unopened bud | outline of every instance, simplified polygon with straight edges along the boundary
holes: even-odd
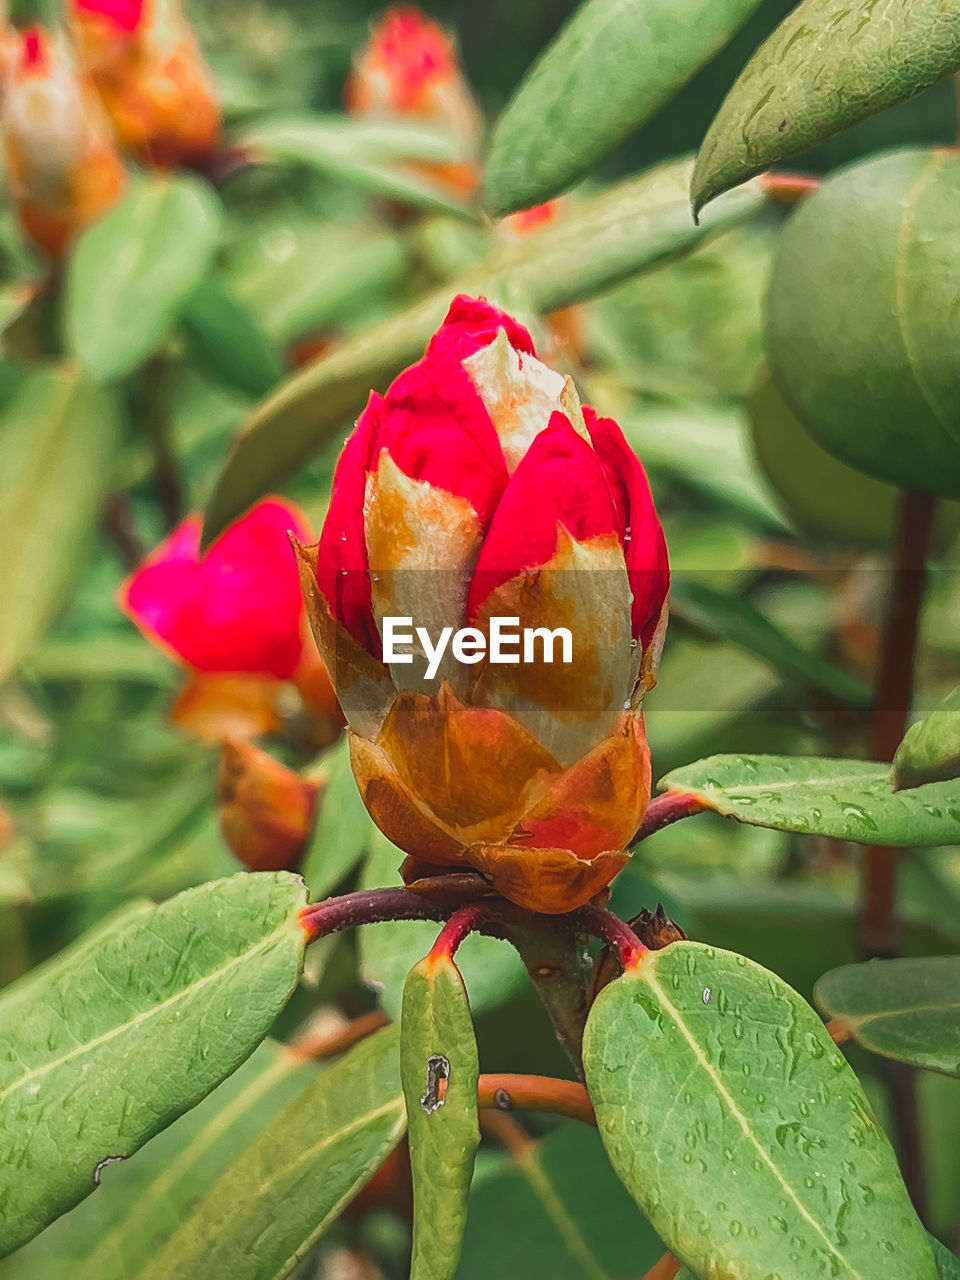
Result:
[[[251,871],[297,870],[313,831],[322,784],[314,780],[306,780],[265,752],[247,742],[227,741],[221,749],[218,794],[219,815],[224,838],[236,857]]]

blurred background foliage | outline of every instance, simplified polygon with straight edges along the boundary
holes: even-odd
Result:
[[[179,512],[202,507],[232,436],[279,372],[394,313],[474,262],[494,230],[433,212],[398,226],[357,185],[299,166],[243,170],[221,186],[227,225],[210,279],[239,299],[267,343],[263,370],[221,359],[181,321],[166,342],[163,372],[148,361],[120,387],[118,435],[99,535],[73,565],[52,624],[0,692],[0,795],[14,822],[0,856],[0,984],[13,979],[132,897],[161,897],[238,869],[220,834],[215,803],[216,755],[167,723],[178,672],[120,615],[115,594],[124,574],[123,535],[152,547]],[[893,491],[830,460],[798,429],[763,378],[762,305],[774,243],[787,212],[773,207],[675,264],[621,286],[580,309],[581,353],[558,353],[575,372],[583,398],[618,418],[648,469],[666,529],[678,588],[658,689],[647,704],[655,774],[717,751],[864,755],[868,714],[856,690],[871,678],[892,517]],[[612,908],[627,916],[661,901],[694,938],[734,948],[773,968],[808,998],[821,973],[855,958],[857,851],[836,842],[791,836],[704,817],[653,836],[614,885]],[[349,62],[380,6],[365,0],[208,0],[190,13],[216,73],[230,127],[241,130],[278,111],[338,111]],[[550,1211],[537,1181],[492,1149],[481,1157],[462,1275],[582,1276],[550,1217],[571,1193],[563,1177],[632,1215],[594,1136],[558,1122],[538,1158],[559,1181]],[[467,0],[424,7],[458,33],[466,72],[489,119],[494,117],[527,67],[574,6],[571,0]],[[397,981],[425,947],[401,925],[379,925],[377,935],[329,939],[311,957],[312,972],[285,1013],[281,1036],[321,1010],[350,1018],[396,1001]],[[793,5],[769,0],[679,98],[607,161],[591,187],[694,148],[748,54]],[[530,985],[487,943],[473,965],[482,1071],[568,1071]],[[906,954],[960,953],[960,849],[905,854],[902,903]],[[927,710],[955,684],[960,648],[960,580],[952,568],[960,516],[945,502],[919,661],[917,710]],[[346,781],[330,786],[305,872],[314,892],[346,888],[398,864],[350,802]],[[805,156],[802,168],[818,172],[892,144],[948,142],[956,132],[954,87],[947,82]],[[922,1119],[931,1162],[930,1228],[955,1246],[960,1238],[960,1085],[939,1076],[921,1077]],[[407,1239],[403,1216],[386,1195],[370,1214],[348,1216],[323,1245],[316,1275],[403,1275]],[[0,1276],[56,1278],[80,1249],[81,1215],[110,1217],[110,1197],[99,1194],[0,1269]],[[0,359],[0,442],[18,427],[17,397],[30,375],[33,335],[10,318]],[[579,1205],[601,1255],[595,1275],[633,1277],[645,1270],[642,1239],[609,1231]],[[0,218],[0,279],[6,294],[42,273],[8,209]],[[340,438],[287,488],[319,526]],[[758,615],[801,648],[813,664],[804,673],[756,637]],[[54,1],[16,2],[13,18],[56,20]],[[850,677],[846,699],[826,695],[821,682],[826,664]],[[336,1271],[338,1250],[360,1245],[370,1270]],[[878,1062],[856,1053],[856,1064],[879,1107]],[[175,1148],[188,1116],[159,1140]],[[65,474],[59,501],[69,505],[75,479]],[[277,748],[291,762],[303,761],[289,741]],[[332,878],[327,848],[340,849]]]

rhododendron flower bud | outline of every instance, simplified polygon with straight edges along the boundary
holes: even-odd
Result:
[[[101,96],[122,142],[145,163],[163,167],[200,164],[218,145],[221,117],[217,88],[179,0],[70,0],[70,18],[80,51],[82,64]]]
[[[121,605],[145,635],[195,674],[179,700],[174,719],[204,737],[216,739],[244,732],[266,732],[277,727],[276,702],[279,682],[298,682],[309,707],[333,722],[339,719],[332,689],[307,628],[290,533],[301,539],[310,536],[306,516],[292,504],[274,497],[260,502],[226,530],[202,556],[199,552],[202,520],[194,515],[185,519],[127,580],[121,590]],[[340,727],[333,725],[330,741]]]
[[[623,849],[638,827],[649,798],[650,768],[640,702],[653,683],[665,625],[668,570],[664,538],[643,470],[615,423],[580,405],[573,383],[537,360],[530,336],[516,321],[484,302],[458,296],[422,360],[399,376],[384,396],[373,394],[339,460],[329,510],[318,547],[300,550],[304,587],[314,628],[348,721],[355,775],[369,812],[386,836],[420,863],[474,866],[518,904],[547,913],[574,909],[604,888],[628,859]],[[498,619],[513,619],[524,631],[568,629],[573,638],[568,660],[530,660],[493,660]],[[419,641],[397,661],[392,620],[400,618]],[[435,656],[443,628],[462,633],[468,643]]]
[[[403,118],[439,127],[463,144],[466,161],[462,164],[415,166],[422,172],[439,179],[455,191],[470,195],[479,184],[479,167],[473,161],[483,133],[482,115],[461,69],[452,37],[415,6],[398,6],[388,10],[373,29],[368,43],[356,58],[345,92],[347,110],[354,116],[369,118]]]
[[[252,871],[297,871],[313,831],[322,784],[316,780],[304,779],[272,756],[247,742],[227,741],[221,749],[218,789],[218,808],[224,839],[238,860]]]
[[[1,115],[9,181],[21,224],[36,244],[53,257],[59,257],[76,234],[110,208],[124,191],[125,174],[109,122],[95,94],[79,80],[60,45],[44,30],[37,27],[10,38],[4,49],[4,77]]]

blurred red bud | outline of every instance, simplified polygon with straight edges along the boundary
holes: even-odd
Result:
[[[220,821],[224,838],[238,860],[252,871],[297,870],[313,831],[322,784],[314,780],[306,780],[270,755],[246,741],[229,740],[221,748],[218,796]]]
[[[99,92],[121,141],[144,163],[164,168],[203,164],[219,143],[221,116],[217,87],[179,0],[70,0],[69,13],[83,68]]]
[[[461,164],[416,165],[411,168],[442,182],[456,194],[471,195],[479,184],[480,170],[476,160],[483,131],[483,117],[461,69],[453,38],[415,6],[399,6],[389,9],[373,27],[368,43],[357,55],[344,92],[348,113],[360,118],[405,119],[442,129],[463,146],[464,160]]]
[[[76,75],[63,44],[38,26],[9,38],[4,49],[4,81],[1,111],[9,182],[21,224],[33,241],[51,257],[59,258],[76,235],[118,201],[127,180],[111,128],[97,97]]]

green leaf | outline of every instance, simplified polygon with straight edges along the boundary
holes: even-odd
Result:
[[[462,279],[425,298],[410,309],[345,344],[296,375],[255,411],[233,446],[217,480],[205,517],[204,542],[208,543],[256,499],[285,482],[343,431],[344,423],[357,417],[371,388],[383,388],[403,367],[420,357],[432,333],[440,326],[455,293],[479,294],[541,314],[585,300],[640,272],[652,270],[690,251],[708,235],[737,224],[759,208],[763,198],[755,187],[732,194],[699,229],[690,222],[685,188],[690,164],[675,161],[603,192],[570,216],[524,238],[521,242],[495,249],[486,261]]]
[[[903,1185],[892,1150],[870,1110],[860,1084],[813,1010],[777,977],[741,956],[692,943],[677,943],[652,954],[600,993],[588,1019],[584,1043],[585,1069],[601,1135],[614,1168],[669,1247],[699,1276],[733,1277],[778,1275],[781,1280],[811,1280],[812,1276],[865,1280],[902,1273],[916,1280],[936,1280],[937,1272],[926,1236]]]
[[[953,356],[960,341],[960,318],[949,282],[960,265],[952,235],[954,209],[960,201],[960,155],[950,151],[911,148],[882,153],[831,175],[798,209],[783,229],[774,262],[767,303],[767,349],[774,382],[801,424],[825,450],[848,465],[894,485],[960,498],[960,370]]]
[[[927,717],[909,729],[896,754],[893,765],[893,785],[896,790],[911,789],[929,782],[946,781],[960,778],[960,687],[958,687]]]
[[[671,612],[675,606],[679,618],[718,638],[725,638],[763,659],[784,675],[845,705],[864,709],[872,706],[873,696],[870,687],[859,679],[806,651],[775,625],[743,596],[728,595],[691,579],[676,576],[671,585]]]
[[[354,120],[340,116],[294,116],[259,122],[242,137],[240,146],[262,160],[305,165],[371,193],[428,209],[462,216],[472,216],[465,202],[454,197],[443,183],[404,165],[457,164],[470,159],[461,142],[450,134],[401,120]]]
[[[14,987],[0,1008],[0,1253],[9,1253],[93,1190],[104,1163],[125,1158],[202,1098],[247,1057],[265,1035],[298,980],[305,939],[297,918],[306,897],[301,883],[289,874],[240,876],[184,893],[147,913],[141,910],[56,967],[42,983],[33,983],[27,1008]]]
[[[406,1127],[398,1057],[399,1027],[391,1025],[358,1045],[322,1075],[269,1125],[212,1187],[161,1249],[129,1280],[194,1280],[201,1275],[221,1276],[236,1280],[279,1280],[287,1276],[397,1145]]]
[[[744,516],[750,526],[782,536],[788,527],[770,497],[743,441],[739,414],[717,405],[681,407],[646,403],[641,413],[620,416],[620,424],[628,441],[651,473],[662,472],[673,481],[705,497],[714,506],[733,508],[741,526]]]
[[[558,194],[586,174],[629,134],[655,115],[705,63],[711,59],[759,6],[760,0],[585,0],[528,73],[495,126],[485,170],[484,203],[494,217],[527,208]]]
[[[313,837],[305,859],[302,874],[314,902],[328,896],[355,867],[369,849],[377,831],[365,808],[354,778],[350,760],[349,742],[345,733],[336,746],[323,756],[321,772],[326,781]]]
[[[960,806],[955,785],[939,782],[896,794],[892,789],[889,764],[811,757],[718,755],[673,771],[660,782],[658,789],[696,795],[708,808],[747,824],[874,844],[906,847],[960,844]]]
[[[844,966],[827,973],[817,981],[814,994],[817,1004],[829,1017],[842,1020],[858,1043],[875,1053],[954,1076],[960,1076],[960,956],[888,959]]]
[[[941,1280],[960,1280],[960,1260],[938,1241],[930,1237],[931,1243],[940,1274]]]
[[[402,244],[396,235],[355,230],[346,232],[320,224],[296,223],[275,228],[245,246],[229,277],[235,295],[248,308],[270,340],[280,346],[333,325],[338,330],[346,318],[373,295],[390,289],[402,279],[408,265]]]
[[[119,442],[120,430],[117,406],[111,393],[98,389],[76,372],[51,369],[33,373],[0,417],[0,600],[0,685],[34,649],[81,576],[96,533]]]
[[[882,6],[871,0],[803,0],[755,53],[725,99],[702,144],[692,185],[692,197],[697,211],[718,194],[773,165],[797,155],[862,120],[910,98],[960,68],[960,11],[952,0],[888,0]]]
[[[213,189],[199,178],[182,172],[174,177],[153,177],[137,182],[123,201],[82,235],[70,257],[64,299],[64,327],[66,347],[96,379],[107,381],[127,376],[160,347],[209,268],[220,237],[223,213]]]
[[[404,984],[410,970],[431,947],[441,926],[430,921],[391,921],[361,926],[358,933],[360,973],[364,982],[379,993],[381,1006],[393,1018],[400,1018]],[[458,950],[458,965],[465,978],[472,1008],[479,1013],[503,1003],[527,984],[526,970],[513,948],[501,940],[472,933]],[[405,855],[378,831],[373,831],[361,884],[366,890],[399,883],[398,869]]]
[[[504,1163],[494,1172],[478,1173],[471,1195],[463,1258],[456,1280],[488,1280],[492,1277],[522,1277],[526,1280],[639,1280],[662,1254],[665,1248],[615,1176],[596,1131],[572,1122],[526,1148],[518,1158]]]
[[[819,540],[851,547],[888,550],[892,543],[897,494],[897,486],[868,476],[838,460],[812,438],[786,404],[767,370],[763,370],[756,382],[749,400],[753,452],[782,506],[799,530]],[[948,547],[960,531],[960,504],[944,500],[938,505],[935,544]]]
[[[268,1040],[216,1090],[128,1160],[104,1170],[100,1189],[17,1253],[0,1270],[3,1280],[33,1280],[127,1280],[163,1244],[210,1186],[317,1075],[317,1065],[300,1059],[290,1048]]]
[[[467,1200],[480,1136],[477,1097],[479,1070],[477,1047],[465,987],[455,964],[447,957],[427,957],[410,972],[404,987],[401,1028],[401,1072],[407,1113],[414,1192],[413,1252],[410,1280],[452,1280],[460,1257],[467,1214]]]
[[[221,284],[208,279],[200,287],[187,304],[181,318],[181,325],[199,362],[228,385],[257,398],[266,394],[280,381],[283,371],[278,357],[248,310]]]

